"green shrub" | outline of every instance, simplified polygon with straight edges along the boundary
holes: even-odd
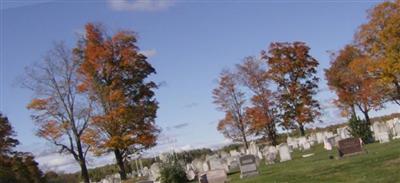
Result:
[[[166,162],[161,165],[160,175],[160,179],[161,183],[182,183],[187,182],[186,175],[184,168],[180,165],[177,158],[174,157],[176,156],[173,156],[169,157],[167,162]]]
[[[374,141],[372,135],[372,131],[370,130],[370,126],[365,120],[361,120],[357,117],[356,116],[352,116],[348,123],[349,129],[350,127],[349,131],[352,136],[355,137],[361,138],[365,144],[370,143]]]

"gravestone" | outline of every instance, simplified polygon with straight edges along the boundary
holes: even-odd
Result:
[[[230,152],[230,156],[233,156],[231,157],[236,156],[240,156],[240,153],[236,150],[231,150]]]
[[[204,161],[202,166],[203,166],[202,170],[203,168],[203,171],[209,171],[210,169],[209,164],[206,160],[205,163]]]
[[[253,155],[244,155],[239,158],[240,170],[241,174],[240,177],[243,178],[257,175],[259,174],[257,169],[256,162],[256,157]]]
[[[333,147],[333,146],[326,137],[324,140],[324,148],[327,150],[331,151]]]
[[[208,171],[199,175],[199,182],[202,183],[226,183],[228,181],[226,172],[223,170],[211,170],[209,171]]]
[[[283,143],[278,146],[280,158],[280,162],[282,162],[286,161],[291,160],[291,157],[288,145],[284,143]]]
[[[324,138],[324,134],[321,132],[317,132],[316,135],[318,145],[319,144],[323,142]]]
[[[266,146],[266,148],[265,146],[263,150],[264,152],[265,162],[267,165],[274,164],[278,153],[276,148],[274,147],[276,146]]]
[[[194,171],[198,173],[201,172],[203,172],[203,161],[199,159],[194,159],[192,162],[193,168],[194,166]]]
[[[376,133],[378,141],[381,143],[386,143],[390,141],[389,139],[389,135],[388,132],[381,132],[377,134]]]
[[[224,163],[222,159],[218,158],[213,158],[208,161],[209,162],[209,166],[210,170],[215,170],[220,169],[227,170],[228,168],[226,164],[227,163]]]
[[[394,123],[393,132],[393,139],[397,139],[400,138],[400,119],[399,121],[395,121]]]
[[[288,145],[289,145],[291,149],[297,149],[299,147],[298,140],[297,138],[287,137],[287,141],[286,139]]]
[[[376,141],[379,141],[379,134],[383,132],[389,132],[389,130],[387,126],[386,125],[386,124],[380,122],[376,122],[372,125],[372,129],[374,133],[374,137]]]
[[[154,163],[150,166],[150,170],[151,176],[150,175],[151,180],[156,181],[159,179],[160,175],[160,167],[158,163]]]
[[[239,157],[235,156],[236,157],[229,157],[226,159],[226,163],[228,168],[227,173],[232,173],[239,172],[240,170],[239,161]]]
[[[346,139],[340,140],[338,143],[338,148],[339,154],[341,157],[350,155],[362,153],[363,151],[361,141],[359,138],[348,138]]]
[[[347,127],[337,128],[337,133],[340,137],[342,139],[346,139],[351,137],[351,135],[349,131],[349,127],[345,126]]]

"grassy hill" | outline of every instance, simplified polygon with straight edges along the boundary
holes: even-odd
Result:
[[[302,182],[306,183],[337,182],[349,182],[353,183],[362,182],[366,182],[370,183],[375,182],[384,183],[389,182],[391,183],[400,182],[400,139],[384,144],[375,143],[364,146],[368,153],[339,159],[336,151],[327,151],[320,145],[315,146],[307,152],[293,152],[292,155],[293,160],[272,165],[265,165],[264,162],[260,165],[260,176],[243,179],[239,179],[239,173],[231,175],[229,177],[231,183],[257,183],[280,182]],[[301,155],[315,152],[314,156],[306,158],[302,158]],[[329,159],[329,155],[333,155],[335,159]]]

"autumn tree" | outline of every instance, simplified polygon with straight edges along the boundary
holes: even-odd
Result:
[[[156,145],[156,140],[159,130],[155,124],[156,112],[158,108],[158,104],[154,97],[154,90],[158,86],[153,82],[147,80],[151,74],[155,74],[155,70],[147,60],[145,56],[140,53],[136,43],[136,36],[133,32],[127,31],[119,31],[110,38],[101,26],[90,23],[85,26],[86,33],[79,42],[74,52],[80,64],[79,72],[82,81],[79,87],[81,92],[87,93],[91,98],[95,100],[95,114],[91,119],[91,124],[93,124],[90,135],[87,136],[87,142],[93,145],[93,151],[98,155],[108,152],[113,152],[115,156],[120,172],[121,179],[126,179],[126,172],[124,162],[128,155],[140,152]]]
[[[309,54],[310,49],[304,42],[284,43],[278,43],[280,42],[271,44],[268,51],[262,51],[262,58],[266,60],[269,67],[268,74],[277,86],[279,109],[280,117],[282,121],[282,124],[286,129],[296,127],[300,130],[301,135],[304,136],[305,132],[304,125],[314,122],[320,114],[319,110],[320,108],[318,101],[314,98],[317,92],[319,79],[316,75],[317,71],[318,61]]]
[[[269,89],[270,79],[267,72],[267,65],[260,60],[253,57],[246,57],[243,62],[243,63],[236,66],[240,83],[248,88],[252,93],[251,102],[252,106],[247,108],[246,109],[246,116],[247,116],[251,126],[251,131],[256,135],[261,135],[266,138],[270,141],[272,145],[277,145],[277,138],[276,125],[278,121],[276,106],[276,98],[271,90]]]
[[[248,136],[251,134],[250,125],[245,113],[245,93],[240,89],[237,77],[231,72],[226,70],[221,73],[218,84],[218,87],[213,90],[213,95],[214,103],[219,107],[217,108],[225,113],[225,117],[219,121],[217,129],[226,137],[236,142],[240,142],[244,143],[245,147],[248,148]]]
[[[399,105],[400,105],[400,0],[395,0],[393,1],[386,1],[376,6],[368,12],[368,22],[360,26],[360,27],[355,37],[357,45],[361,47],[363,52],[369,56],[374,63],[374,70],[370,72],[378,81],[389,90],[389,99]]]
[[[370,58],[362,53],[362,51],[353,45],[347,45],[337,53],[332,55],[331,66],[325,70],[325,74],[329,88],[337,94],[338,98],[335,103],[348,115],[356,117],[356,109],[362,112],[367,123],[370,124],[369,112],[374,109],[380,109],[385,91],[385,90],[369,72],[372,67],[373,63]]]
[[[81,169],[81,175],[84,182],[90,182],[86,164],[86,156],[90,146],[82,142],[84,136],[87,131],[88,124],[91,112],[91,102],[83,95],[77,92],[77,88],[78,80],[77,75],[78,63],[73,60],[71,50],[67,49],[62,43],[58,43],[47,53],[42,62],[36,64],[26,69],[26,75],[24,79],[23,86],[33,91],[35,96],[28,105],[27,108],[33,111],[32,118],[36,124],[37,128],[36,135],[47,140],[59,148],[59,153],[70,153],[79,164]]]

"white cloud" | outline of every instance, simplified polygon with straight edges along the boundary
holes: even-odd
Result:
[[[110,5],[113,10],[122,11],[155,11],[164,10],[169,8],[176,2],[173,0],[108,0],[109,5]]]
[[[147,57],[152,57],[156,55],[157,53],[157,51],[153,49],[148,49],[150,50],[143,50],[138,53],[140,53]]]

